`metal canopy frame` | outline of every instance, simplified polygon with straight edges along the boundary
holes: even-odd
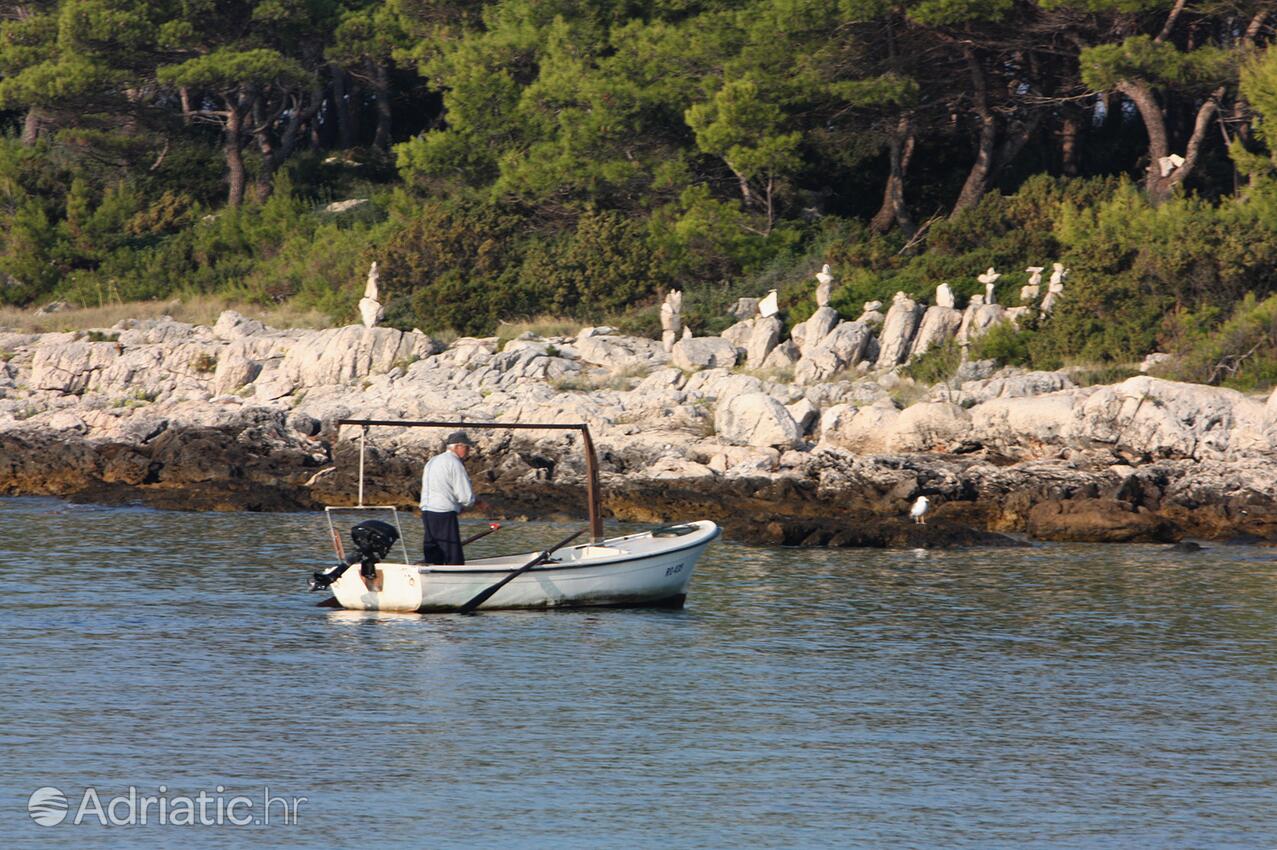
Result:
[[[337,426],[352,425],[361,427],[360,441],[359,506],[363,507],[363,483],[365,438],[369,427],[378,426],[416,428],[443,428],[505,430],[561,430],[576,431],[581,434],[586,461],[587,479],[587,504],[592,542],[596,543],[603,540],[603,531],[597,457],[589,429],[586,424],[530,423],[386,420],[378,419],[339,419]]]

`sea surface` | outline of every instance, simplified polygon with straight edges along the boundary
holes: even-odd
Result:
[[[777,549],[717,541],[697,568],[686,609],[384,616],[316,608],[305,577],[329,563],[323,514],[201,514],[8,498],[0,506],[0,847],[592,848],[1277,848],[1277,549],[1213,545],[1193,555],[1154,546],[1043,545],[1032,548],[941,552]],[[485,553],[526,549],[562,536],[568,525],[510,526],[473,547]],[[247,825],[213,822],[218,807]],[[145,826],[137,809],[152,796]],[[414,547],[420,530],[404,517]]]

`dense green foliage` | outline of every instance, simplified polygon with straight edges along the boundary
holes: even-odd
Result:
[[[964,299],[982,289],[974,276],[989,265],[1004,271],[998,301],[1015,304],[1026,266],[1061,261],[1071,269],[1068,293],[1050,317],[990,335],[979,350],[1002,361],[1043,367],[1073,361],[1128,361],[1158,347],[1186,354],[1182,368],[1202,379],[1263,382],[1265,302],[1277,289],[1277,155],[1269,125],[1277,119],[1277,53],[1267,48],[1277,17],[1263,0],[1189,6],[1169,0],[636,0],[233,0],[209,4],[106,0],[0,3],[0,302],[23,305],[58,297],[85,304],[206,292],[318,307],[348,322],[370,260],[381,261],[390,321],[400,326],[488,334],[500,321],[550,313],[655,330],[655,304],[667,288],[683,288],[688,322],[697,331],[721,329],[732,299],[778,288],[790,322],[810,314],[811,273],[828,261],[841,279],[833,302],[845,316],[901,290],[926,299],[945,281]],[[1219,362],[1252,337],[1261,342],[1235,369]],[[340,213],[325,207],[347,197],[368,201]]]

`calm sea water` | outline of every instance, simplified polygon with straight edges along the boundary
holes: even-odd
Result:
[[[1157,547],[1046,546],[1032,549],[949,552],[798,551],[715,543],[698,569],[686,610],[430,615],[367,615],[318,609],[304,587],[307,572],[327,563],[322,515],[186,514],[0,499],[0,694],[0,845],[7,847],[482,847],[1277,848],[1277,550],[1219,547],[1188,556]],[[157,825],[102,827],[90,808],[84,823],[41,827],[28,815],[28,795],[46,785],[64,792],[72,819],[92,787],[103,807],[135,786],[137,796],[248,796],[260,817],[264,787],[279,798],[307,797],[287,826],[276,802],[270,825]],[[491,553],[561,537],[565,526],[533,524],[483,540]],[[126,797],[114,814],[130,819]]]

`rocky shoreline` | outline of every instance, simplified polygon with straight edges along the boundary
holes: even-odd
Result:
[[[1065,372],[993,371],[990,363],[965,363],[954,381],[928,389],[915,386],[895,365],[867,369],[866,348],[880,360],[883,343],[849,321],[827,328],[805,354],[790,341],[758,344],[752,319],[719,337],[679,340],[668,353],[660,343],[593,327],[564,338],[459,339],[446,346],[421,333],[355,326],[318,331],[276,331],[229,311],[211,328],[165,320],[129,321],[99,332],[0,335],[0,493],[197,510],[293,510],[354,503],[358,429],[334,424],[341,418],[586,422],[600,453],[605,514],[619,519],[652,522],[704,517],[718,521],[737,539],[805,546],[932,546],[1013,544],[1007,534],[1077,541],[1277,540],[1277,394],[1265,401],[1230,390],[1138,377],[1110,386],[1077,387]],[[562,432],[476,432],[481,450],[471,466],[477,489],[506,517],[582,516],[584,464],[577,439]],[[378,428],[370,433],[366,503],[414,505],[422,463],[443,435],[425,430]],[[908,520],[909,504],[926,494],[934,507],[924,527]],[[763,361],[788,344],[790,362],[749,371],[736,364]]]

